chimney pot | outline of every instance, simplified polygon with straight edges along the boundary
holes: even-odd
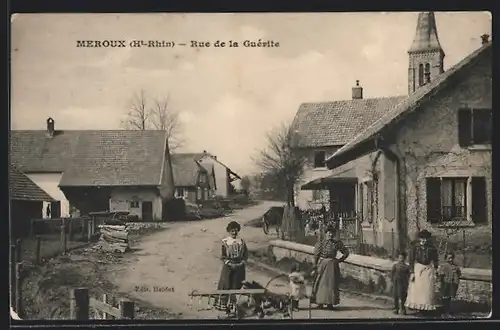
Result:
[[[47,132],[50,137],[52,137],[54,134],[55,126],[55,122],[53,118],[49,117],[47,120]]]
[[[352,99],[363,99],[363,89],[359,84],[359,80],[356,80],[356,86],[352,88]]]
[[[482,36],[481,34],[482,44],[483,45],[484,45],[488,43],[489,41],[489,34],[483,34]]]

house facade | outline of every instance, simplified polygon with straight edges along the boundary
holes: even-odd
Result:
[[[226,165],[216,158],[218,157],[211,154],[204,150],[200,157],[197,161],[203,166],[206,164],[210,164],[213,166],[213,170],[215,178],[215,187],[214,192],[215,196],[219,196],[225,198],[229,197],[232,191],[231,183],[242,178],[233,171]]]
[[[179,198],[183,198],[187,201],[194,203],[206,200],[210,198],[214,195],[215,187],[215,172],[214,165],[210,163],[201,164],[199,160],[203,158],[203,154],[180,153],[172,155],[172,164],[175,188],[175,196]]]
[[[373,98],[363,98],[363,89],[356,80],[356,84],[352,89],[352,99],[328,102],[305,103],[300,106],[292,123],[292,129],[297,135],[295,145],[295,151],[306,158],[302,177],[294,184],[294,191],[295,205],[302,209],[317,208],[323,205],[334,212],[351,213],[355,211],[354,205],[356,176],[352,170],[339,173],[339,177],[333,176],[330,170],[326,166],[325,160],[331,156],[360,132],[379,118],[383,114],[394,107],[403,100],[404,96]]]
[[[329,158],[326,162],[333,175],[346,169],[354,169],[358,180],[356,188],[356,207],[363,220],[363,237],[367,243],[379,245],[389,249],[393,243],[403,249],[419,230],[442,231],[444,227],[466,226],[470,227],[491,226],[492,218],[491,168],[492,104],[492,46],[486,35],[482,37],[482,44],[480,48],[446,71],[443,70],[444,51],[439,43],[434,14],[428,12],[419,14],[416,37],[409,51],[409,71],[408,84],[409,96],[393,109],[388,111]]]

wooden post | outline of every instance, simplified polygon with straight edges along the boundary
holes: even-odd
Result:
[[[88,289],[84,288],[77,288],[70,291],[70,315],[71,319],[76,320],[89,320],[89,296]]]
[[[87,238],[90,243],[90,239],[92,236],[92,221],[90,218],[87,222]]]
[[[71,218],[69,218],[67,219],[68,225],[68,231],[69,241],[72,241],[73,235],[72,236],[73,230],[72,232],[73,223]]]
[[[120,318],[123,319],[134,319],[135,313],[135,307],[134,302],[126,299],[122,299],[120,302],[119,308],[120,312]]]
[[[61,246],[62,254],[65,254],[67,250],[67,244],[66,227],[65,222],[66,222],[64,218],[62,218],[61,233]]]
[[[463,229],[463,267],[466,268],[466,231],[467,230]]]
[[[17,239],[16,242],[16,255],[15,259],[16,263],[22,261],[22,244],[21,239]]]
[[[11,261],[10,262],[10,285],[11,283],[10,294],[11,299],[10,301],[11,305],[13,308],[15,307],[16,295],[16,245],[12,244],[10,246]]]
[[[22,273],[21,275],[22,269],[22,263],[18,262],[15,267],[16,273],[16,289],[15,298],[16,296],[15,303],[15,310],[21,320],[24,316],[24,313],[22,303]]]
[[[391,250],[393,260],[395,257],[395,253],[394,249],[395,251],[394,238],[394,230],[395,229],[391,228]]]
[[[80,218],[82,228],[81,235],[82,238],[85,237],[86,222],[85,218],[81,217]]]
[[[103,296],[102,301],[106,304],[108,304],[107,294],[103,294]],[[107,318],[108,320],[108,316],[106,312],[102,312],[102,319],[106,320]]]
[[[41,238],[38,234],[36,237],[36,264],[41,264]]]
[[[34,231],[35,221],[34,219],[30,219],[30,237],[31,239],[34,235]]]

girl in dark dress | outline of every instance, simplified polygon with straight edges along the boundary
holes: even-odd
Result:
[[[336,238],[336,229],[332,226],[328,226],[325,232],[325,237],[319,240],[314,249],[315,257],[315,277],[313,285],[312,300],[317,304],[320,309],[326,304],[328,309],[333,309],[334,305],[338,305],[340,301],[339,287],[340,277],[341,276],[339,264],[347,259],[349,255],[349,251],[341,241]],[[337,259],[337,252],[341,252],[342,256]]]
[[[238,222],[232,221],[227,225],[226,229],[229,234],[229,236],[223,239],[221,247],[221,260],[223,264],[217,290],[228,290],[241,289],[243,280],[244,282],[246,275],[245,264],[248,257],[248,252],[246,244],[243,239],[237,237],[241,227]],[[216,300],[215,305],[217,309],[228,311],[231,307],[228,303],[228,296],[222,296]],[[236,296],[232,296],[231,303],[234,303],[233,299]]]

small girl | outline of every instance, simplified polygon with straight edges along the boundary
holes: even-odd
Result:
[[[291,291],[290,294],[292,298],[292,307],[295,311],[299,309],[299,300],[305,298],[306,296],[305,277],[301,274],[299,264],[294,264],[291,268],[291,273],[289,274],[290,288]]]
[[[455,255],[453,252],[449,252],[446,257],[446,263],[439,266],[438,274],[440,281],[440,288],[444,314],[451,314],[451,299],[455,298],[460,280],[461,272],[460,268],[454,264]]]

